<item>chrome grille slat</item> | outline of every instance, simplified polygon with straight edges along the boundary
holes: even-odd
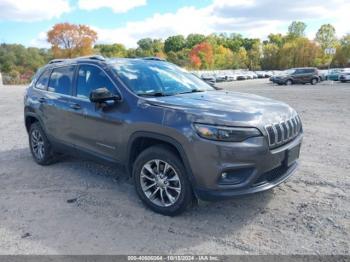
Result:
[[[296,137],[301,131],[301,128],[302,124],[300,119],[298,115],[294,117],[289,119],[281,122],[266,126],[265,127],[266,133],[267,131],[269,146],[272,147],[276,147],[286,143],[290,141]]]

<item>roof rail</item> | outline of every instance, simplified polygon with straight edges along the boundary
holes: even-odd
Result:
[[[144,57],[141,59],[146,60],[162,61],[167,61],[163,58],[157,57]]]
[[[48,62],[50,63],[47,64],[50,64],[62,62],[68,59],[54,59]]]
[[[70,58],[65,59],[63,58],[58,59],[54,59],[50,61],[49,60],[49,64],[52,64],[66,61],[76,59],[76,60],[81,59],[90,59],[102,61],[105,61],[105,58],[103,56],[99,55],[92,55],[88,56],[84,56],[70,59]]]
[[[102,56],[100,55],[91,55],[87,56],[78,57],[75,59],[90,59],[103,61],[107,60]]]

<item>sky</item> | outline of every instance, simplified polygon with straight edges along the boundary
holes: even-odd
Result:
[[[147,37],[164,39],[171,35],[182,34],[186,36],[191,33],[209,34],[214,32],[221,33],[239,33],[246,37],[251,37],[265,39],[269,33],[285,33],[293,20],[304,21],[307,25],[306,36],[313,39],[319,27],[323,24],[330,23],[335,26],[338,37],[350,32],[350,0],[50,0],[0,0],[0,42],[11,43],[19,43],[26,46],[49,47],[46,38],[46,32],[51,29],[54,24],[64,22],[88,25],[98,33],[98,43],[121,43],[128,47],[135,47],[138,40]]]

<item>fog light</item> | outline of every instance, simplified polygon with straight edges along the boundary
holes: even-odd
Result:
[[[227,173],[225,172],[226,173],[222,173],[221,177],[223,178],[221,179],[226,179],[227,177]]]

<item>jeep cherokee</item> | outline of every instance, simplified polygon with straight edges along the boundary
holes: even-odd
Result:
[[[290,69],[283,71],[283,73],[272,78],[272,81],[280,85],[285,84],[285,85],[300,84],[304,84],[309,83],[313,85],[315,85],[322,80],[320,76],[317,68],[293,68],[295,69]]]
[[[280,184],[293,174],[298,164],[299,153],[303,134],[301,121],[295,110],[284,103],[254,95],[235,92],[218,91],[197,77],[174,65],[156,58],[122,59],[107,59],[97,56],[72,59],[53,60],[49,64],[38,70],[26,92],[24,106],[25,125],[28,132],[30,149],[34,160],[41,165],[47,165],[57,160],[57,155],[63,153],[86,156],[117,164],[122,164],[133,179],[136,191],[143,203],[156,212],[166,215],[175,215],[184,211],[194,199],[211,200],[220,199],[267,190]]]

